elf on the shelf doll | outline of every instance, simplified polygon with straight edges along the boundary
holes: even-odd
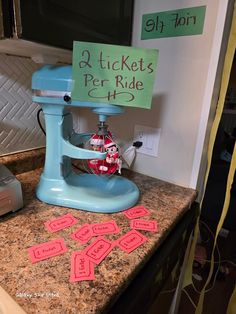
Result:
[[[94,134],[90,139],[89,141],[91,146],[94,151],[98,151],[102,152],[103,151],[104,143],[104,136],[96,134]],[[100,167],[103,163],[103,161],[98,159],[89,159],[88,161],[88,165],[91,170],[96,174],[100,174],[101,172]]]
[[[117,170],[120,174],[121,172],[121,165],[122,163],[120,158],[119,149],[118,145],[114,142],[111,136],[111,134],[109,131],[109,135],[102,136],[102,135],[95,134],[91,137],[90,142],[91,147],[92,145],[92,149],[98,151],[103,152],[107,152],[106,158],[104,160],[94,159],[88,160],[88,165],[92,172],[96,174],[112,174],[116,172]]]
[[[107,153],[106,158],[106,163],[108,167],[108,173],[113,173],[117,171],[120,173],[121,173],[121,164],[122,162],[120,158],[119,149],[118,145],[115,143],[111,137],[106,137],[105,140],[104,147]]]

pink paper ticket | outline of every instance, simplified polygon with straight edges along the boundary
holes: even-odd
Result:
[[[75,240],[81,242],[79,243],[86,244],[92,237],[92,233],[91,228],[89,224],[84,224],[83,226],[78,229],[73,233],[71,234],[71,238]]]
[[[147,231],[156,232],[158,231],[157,224],[158,223],[154,220],[148,220],[134,219],[136,220],[131,220],[130,225],[131,229],[135,229]]]
[[[45,222],[45,226],[49,232],[53,232],[52,233],[63,229],[71,226],[77,223],[79,221],[70,214],[66,214],[66,215],[60,217],[49,221]]]
[[[119,233],[120,231],[120,230],[117,225],[115,221],[113,220],[109,221],[95,224],[91,224],[91,225],[92,234],[95,236],[109,234]]]
[[[51,257],[56,256],[62,254],[67,251],[64,240],[63,238],[59,238],[54,240],[37,245],[34,246],[29,248],[28,251],[30,258],[33,263],[50,258]]]
[[[127,218],[132,219],[138,218],[144,216],[149,215],[150,213],[150,211],[145,207],[141,205],[140,206],[136,206],[129,209],[123,212]]]
[[[123,236],[119,238],[116,242],[116,243],[120,248],[128,253],[132,252],[132,251],[138,247],[146,241],[147,241],[147,238],[140,233],[135,230],[131,230]]]
[[[113,248],[114,247],[114,243],[113,243],[101,236],[100,236],[95,240],[88,246],[83,250],[83,254],[88,257],[91,261],[98,265],[99,264],[100,264],[103,259],[108,255]]]
[[[71,256],[71,265],[70,278],[70,282],[73,282],[87,280],[93,280],[95,279],[94,272],[94,264],[85,256],[79,252],[73,252]]]

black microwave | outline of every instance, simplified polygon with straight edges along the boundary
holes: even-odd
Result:
[[[0,12],[2,17],[0,28],[1,34],[1,38],[16,38],[56,47],[72,50],[74,40],[123,45],[130,45],[132,32],[133,6],[134,0],[5,0],[0,2],[2,12]]]

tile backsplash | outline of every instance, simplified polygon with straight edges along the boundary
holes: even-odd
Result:
[[[45,145],[45,137],[38,125],[37,120],[37,112],[39,109],[39,105],[32,102],[31,81],[32,73],[39,68],[39,65],[35,63],[29,58],[19,57],[0,54],[0,155],[8,154],[29,149],[40,147]]]

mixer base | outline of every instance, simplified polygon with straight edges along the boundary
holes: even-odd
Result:
[[[82,174],[78,175],[72,172],[68,177],[63,180],[58,180],[46,178],[43,173],[36,191],[37,198],[46,203],[61,206],[73,208],[88,211],[102,213],[110,213],[119,212],[129,208],[135,205],[139,198],[139,191],[136,185],[131,181],[120,176],[112,175],[114,176],[87,174]]]

